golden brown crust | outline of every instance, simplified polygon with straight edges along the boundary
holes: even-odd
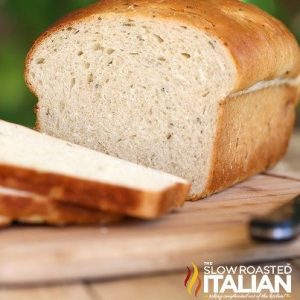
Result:
[[[77,204],[81,206],[95,208],[105,211],[118,213],[148,219],[156,218],[172,209],[183,205],[190,188],[190,184],[183,184],[179,183],[163,191],[154,192],[148,191],[141,191],[130,188],[83,180],[78,178],[49,173],[43,173],[28,169],[12,166],[4,165],[0,165],[0,185],[7,187],[29,191],[49,197],[54,200]]]
[[[7,227],[13,222],[13,220],[5,216],[0,215],[0,228]]]
[[[33,194],[30,196],[5,195],[0,193],[0,213],[1,217],[4,217],[11,221],[18,221],[22,223],[39,224],[47,224],[60,226],[65,225],[85,225],[108,224],[117,222],[121,220],[122,216],[119,214],[103,212],[99,210],[90,209],[67,203],[61,203],[50,199],[44,196]]]
[[[253,175],[261,172],[273,166],[283,157],[287,150],[288,144],[293,128],[295,117],[295,106],[297,99],[297,91],[296,87],[284,86],[272,87],[236,97],[229,97],[220,104],[217,130],[217,134],[215,140],[211,172],[206,189],[201,195],[196,195],[190,200],[195,200],[224,189]]]
[[[68,15],[53,26],[37,40],[28,55],[26,62],[26,79],[29,68],[28,67],[35,51],[44,40],[60,29],[75,25],[78,21],[95,16],[100,17],[105,14],[115,13],[122,14],[131,18],[140,16],[156,19],[175,20],[183,25],[187,24],[196,27],[219,40],[226,46],[236,66],[238,76],[232,93],[243,90],[260,81],[278,78],[294,78],[298,76],[300,71],[300,56],[299,47],[294,37],[283,24],[254,6],[234,0],[104,0],[93,5]],[[276,163],[285,153],[294,118],[294,104],[287,105],[286,116],[282,119],[286,120],[285,126],[280,126],[281,114],[277,109],[284,111],[285,100],[296,101],[295,88],[284,86],[267,89],[235,98],[229,98],[220,105],[220,115],[214,155],[214,166],[207,189],[202,196],[222,189],[256,173],[265,170],[267,166]],[[277,114],[272,128],[273,142],[266,132],[265,116],[260,111],[256,112],[254,103],[261,105]],[[233,145],[238,133],[245,134],[240,138],[245,140],[237,156]],[[251,113],[253,120],[243,128],[244,121],[239,114],[243,114],[246,121]],[[249,157],[242,159],[247,148],[249,152]],[[27,85],[35,92],[28,79]],[[240,131],[233,131],[237,126]],[[260,125],[264,131],[259,130]],[[223,147],[228,144],[228,149]]]
[[[105,0],[70,14],[58,22],[47,31],[36,41],[27,57],[25,75],[27,83],[31,90],[35,92],[28,79],[28,67],[35,50],[47,37],[61,29],[72,25],[83,19],[88,18],[94,15],[100,16],[104,14],[114,13],[123,14],[129,17],[142,16],[155,19],[175,20],[183,24],[191,25],[203,30],[210,35],[222,41],[229,51],[236,66],[238,75],[233,92],[247,88],[262,80],[270,80],[276,78],[294,78],[300,73],[300,56],[299,47],[294,37],[282,23],[253,5],[234,0],[109,0]]]

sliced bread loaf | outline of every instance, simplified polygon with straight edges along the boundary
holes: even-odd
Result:
[[[196,199],[227,187],[275,164],[285,153],[293,124],[300,83],[300,52],[296,40],[282,23],[255,7],[236,0],[117,0],[102,1],[68,16],[56,24],[38,39],[29,53],[26,63],[26,82],[39,99],[37,108],[38,130],[139,164],[165,171],[187,179],[193,183],[191,198]]]
[[[0,121],[0,186],[9,187],[29,191],[68,203],[75,203],[89,207],[95,207],[105,211],[109,211],[144,218],[153,218],[157,217],[173,208],[181,206],[184,202],[189,190],[190,184],[183,179],[128,162],[45,135],[21,126]]]
[[[123,218],[120,214],[105,212],[95,209],[90,209],[68,203],[65,203],[52,200],[47,197],[39,195],[34,193],[22,191],[14,189],[0,187],[0,227],[3,219],[5,223],[2,225],[7,225],[14,221],[17,221],[21,223],[34,224],[46,224],[59,226],[68,225],[86,225],[107,224],[114,223],[121,220]]]

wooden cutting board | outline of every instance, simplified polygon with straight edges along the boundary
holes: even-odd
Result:
[[[73,228],[23,227],[14,227],[0,232],[0,284],[30,283],[65,280],[106,278],[129,275],[180,270],[184,271],[187,265],[195,262],[199,265],[205,261],[212,261],[216,263],[243,263],[265,261],[300,256],[300,239],[286,244],[259,244],[250,240],[247,225],[252,216],[265,214],[294,197],[300,193],[300,175],[289,178],[275,174],[266,174],[257,176],[224,192],[220,193],[202,201],[186,204],[182,210],[173,213],[157,221],[147,221],[127,220],[123,223],[113,227]]]

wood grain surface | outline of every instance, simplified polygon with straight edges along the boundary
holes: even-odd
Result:
[[[174,273],[161,275],[144,276],[129,278],[124,278],[107,281],[84,281],[66,284],[60,284],[44,286],[14,287],[4,288],[0,290],[0,300],[140,300],[178,300],[201,299],[209,299],[200,294],[198,298],[193,297],[188,294],[183,283],[186,276],[185,272]],[[292,294],[290,300],[300,300],[300,277],[299,260],[280,261],[277,264],[285,264],[289,263],[294,269],[292,280]],[[250,286],[249,278],[246,278],[246,286]],[[272,261],[272,265],[276,264]],[[233,298],[239,300],[238,298]]]
[[[255,244],[248,238],[247,222],[254,215],[264,214],[299,193],[300,171],[299,161],[300,133],[293,138],[288,156],[276,168],[265,175],[261,175],[231,189],[198,203],[188,203],[181,212],[177,212],[157,222],[141,222],[130,220],[120,227],[100,228],[65,229],[21,227],[0,231],[0,279],[2,283],[0,290],[0,300],[34,300],[38,299],[77,300],[154,299],[159,300],[178,299],[191,299],[184,288],[183,283],[185,266],[194,260],[199,264],[203,261],[210,259],[220,263],[234,264],[259,262],[267,264],[271,261],[284,259],[283,263],[291,263],[294,269],[293,280],[293,295],[291,300],[300,300],[300,240],[287,244],[273,245]],[[52,284],[41,283],[45,280],[60,279]],[[89,278],[75,280],[91,271]],[[20,282],[31,282],[35,281],[34,285],[19,285]],[[118,238],[115,242],[111,242],[110,235]],[[146,274],[147,272],[162,274],[159,275]],[[119,264],[125,256],[125,263]],[[74,275],[80,269],[80,276]],[[105,262],[103,251],[107,254]],[[68,283],[66,279],[75,279]]]
[[[278,206],[289,201],[300,192],[300,181],[275,177],[271,175],[258,175],[245,182],[202,201],[187,204],[181,209],[157,221],[148,222],[133,220],[128,220],[124,223],[111,227],[75,228],[19,227],[3,230],[0,234],[0,284],[30,283],[66,280],[104,278],[161,272],[182,270],[193,261],[213,261],[217,263],[241,263],[279,259],[293,257],[300,254],[300,239],[290,243],[276,246],[267,244],[257,244],[250,239],[248,233],[248,222],[253,216],[266,214]]]

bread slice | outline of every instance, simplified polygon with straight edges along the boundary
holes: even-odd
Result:
[[[46,224],[59,226],[68,225],[85,225],[108,224],[120,221],[123,217],[119,214],[106,212],[99,211],[101,210],[90,209],[68,203],[53,201],[47,197],[28,192],[7,188],[0,187],[0,225],[9,225],[11,222],[16,221],[29,224]]]
[[[100,210],[114,212],[144,218],[155,218],[168,211],[183,204],[190,188],[190,184],[183,179],[128,162],[48,136],[18,125],[0,121],[0,186],[9,187],[29,191],[68,203],[76,203],[83,206],[99,208]]]
[[[285,153],[293,122],[300,83],[300,52],[296,40],[283,24],[254,6],[235,0],[156,0],[152,1],[136,0],[102,1],[74,13],[61,20],[38,39],[30,51],[26,63],[26,82],[39,99],[37,110],[39,131],[137,163],[185,178],[193,183],[191,198],[196,199],[220,190],[263,170],[277,162]],[[272,115],[267,114],[272,105],[277,105]],[[288,112],[284,122],[280,122],[283,112]],[[236,130],[230,135],[227,128]],[[274,140],[271,136],[275,138],[277,147],[274,151]],[[240,110],[244,118],[239,115]]]

